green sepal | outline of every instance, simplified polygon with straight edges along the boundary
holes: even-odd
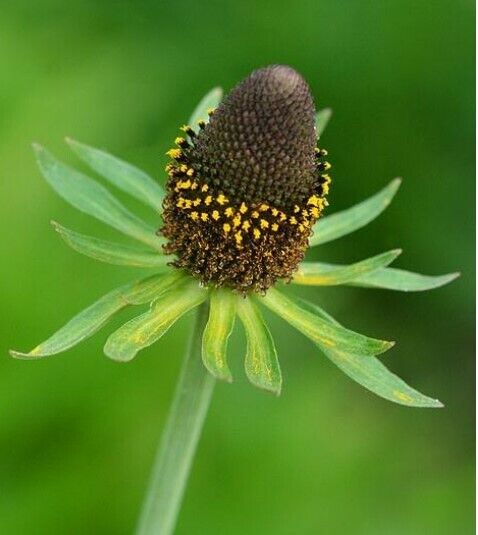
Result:
[[[400,378],[387,369],[381,361],[374,357],[345,352],[321,346],[323,353],[349,377],[370,391],[379,396],[395,403],[411,407],[432,408],[440,408],[444,406],[440,401],[424,395],[411,387]],[[340,325],[337,321],[315,304],[302,301],[302,305],[313,313],[321,316],[327,321],[336,326]]]
[[[232,382],[233,378],[227,363],[227,343],[234,326],[236,313],[236,304],[237,296],[227,289],[213,289],[210,294],[209,311],[208,321],[203,333],[202,344],[202,357],[204,364],[210,373],[218,379]]]
[[[153,228],[128,210],[105,188],[96,181],[64,164],[58,160],[41,146],[35,144],[34,148],[39,167],[44,177],[57,194],[77,209],[97,219],[121,232],[146,244],[159,251],[164,240],[157,237]]]
[[[332,116],[332,108],[325,108],[316,113],[315,122],[316,134],[318,140],[322,135]]]
[[[132,282],[111,291],[75,316],[65,325],[51,336],[28,353],[24,353],[16,351],[9,351],[13,357],[21,359],[37,359],[63,352],[77,345],[94,334],[118,312],[129,305],[146,303],[153,300],[169,287],[179,281],[184,275],[179,272],[171,276],[153,275],[140,280]]]
[[[201,303],[206,299],[208,293],[206,289],[200,287],[197,281],[191,280],[172,289],[162,294],[152,304],[149,311],[134,318],[126,323],[109,336],[104,347],[105,355],[116,361],[125,362],[132,360],[139,351],[151,345],[161,338],[176,321],[185,313]]]
[[[342,285],[355,280],[361,276],[372,273],[381,268],[388,265],[394,261],[401,252],[400,249],[389,251],[356,263],[344,266],[333,266],[324,264],[317,262],[302,262],[294,276],[292,282],[301,285],[327,286]]]
[[[206,94],[201,100],[196,107],[189,119],[188,123],[196,133],[199,130],[198,123],[201,120],[207,123],[209,119],[208,110],[216,108],[219,104],[222,98],[223,92],[221,87],[215,87]]]
[[[261,302],[321,347],[334,349],[367,355],[376,355],[384,352],[393,346],[394,342],[379,340],[362,335],[338,325],[333,324],[325,320],[303,307],[301,301],[293,296],[287,295],[271,287],[265,295],[259,298]]]
[[[245,361],[245,369],[247,377],[252,384],[258,387],[279,395],[281,391],[282,378],[277,355],[273,340],[269,330],[262,317],[261,313],[249,297],[238,297],[237,306],[237,311],[246,332],[247,346]]]
[[[313,233],[309,241],[309,246],[314,246],[332,241],[351,233],[365,226],[377,217],[387,208],[397,191],[401,183],[401,178],[395,178],[383,189],[373,196],[358,204],[348,209],[325,217],[316,222],[313,228]]]
[[[129,266],[147,268],[166,268],[168,264],[172,259],[157,252],[144,250],[137,247],[108,241],[76,232],[65,227],[52,220],[52,225],[62,238],[71,248],[80,253],[101,262],[117,265]]]
[[[106,179],[116,187],[132,196],[138,200],[151,207],[157,212],[161,210],[164,191],[162,187],[151,177],[143,171],[132,165],[106,152],[66,137],[66,141],[72,149],[78,156],[82,160],[93,170]]]

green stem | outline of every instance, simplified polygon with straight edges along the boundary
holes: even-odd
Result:
[[[208,306],[204,303],[199,307],[188,353],[186,353],[173,401],[157,454],[148,490],[145,499],[137,530],[137,535],[169,535],[173,533],[194,455],[213,392],[215,380],[207,371],[201,360],[201,348],[202,334],[208,318]]]

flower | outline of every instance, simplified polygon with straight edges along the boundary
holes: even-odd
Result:
[[[188,125],[182,127],[188,138],[177,137],[175,147],[167,153],[174,159],[166,168],[169,178],[163,216],[165,224],[161,232],[169,241],[164,251],[178,255],[174,265],[187,270],[204,283],[227,287],[246,293],[251,290],[264,292],[279,279],[290,280],[304,255],[312,228],[326,204],[325,197],[329,189],[330,177],[327,172],[331,165],[323,159],[327,152],[318,148],[315,130],[315,108],[309,88],[300,75],[290,67],[274,66],[256,70],[232,91],[216,111],[210,110],[211,119],[208,124],[201,122],[199,135]]]
[[[304,261],[305,249],[342,237],[368,224],[388,206],[401,182],[397,178],[381,191],[350,209],[321,218],[330,182],[326,151],[315,146],[332,113],[327,108],[317,113],[306,81],[290,67],[276,65],[254,71],[221,102],[222,90],[214,89],[202,100],[169,154],[167,191],[143,171],[105,152],[67,138],[69,145],[88,166],[113,185],[162,214],[163,223],[159,231],[131,212],[97,181],[61,163],[39,145],[34,146],[40,170],[53,189],[71,205],[141,243],[141,247],[111,242],[74,232],[57,223],[52,224],[65,242],[77,251],[102,262],[155,269],[154,273],[114,289],[74,317],[62,328],[28,353],[10,352],[15,358],[36,359],[63,352],[95,333],[124,307],[149,305],[148,309],[121,326],[106,339],[105,354],[116,361],[130,361],[139,351],[153,344],[185,313],[202,304],[208,304],[208,321],[203,333],[202,356],[207,370],[218,379],[233,381],[227,362],[227,343],[238,315],[248,338],[245,361],[246,375],[255,386],[280,394],[282,379],[274,342],[260,311],[265,305],[313,341],[329,359],[354,380],[381,397],[407,406],[440,407],[441,403],[414,390],[386,368],[376,356],[390,348],[394,343],[367,337],[343,327],[322,309],[287,292],[284,283],[315,286],[346,285],[407,291],[417,291],[439,287],[458,277],[458,273],[432,277],[387,267],[402,251],[393,250],[346,266]]]

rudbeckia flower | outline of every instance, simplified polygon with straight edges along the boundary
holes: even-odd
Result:
[[[32,360],[60,353],[76,345],[102,328],[116,313],[127,307],[150,306],[110,335],[103,349],[107,357],[124,363],[134,358],[141,350],[157,342],[181,316],[200,306],[202,359],[205,367],[218,380],[233,381],[227,360],[227,343],[238,316],[246,332],[245,371],[252,385],[280,394],[282,377],[273,338],[263,318],[262,308],[270,309],[310,339],[339,368],[357,382],[382,397],[404,405],[420,407],[441,407],[441,403],[414,390],[391,372],[375,357],[392,347],[393,343],[356,333],[340,324],[317,305],[297,298],[289,290],[292,285],[326,286],[345,285],[406,291],[428,290],[451,282],[458,274],[431,277],[388,267],[402,251],[392,250],[346,266],[303,260],[307,249],[339,238],[358,229],[375,219],[389,204],[401,183],[397,178],[377,194],[347,210],[323,217],[331,181],[327,150],[316,144],[331,114],[327,108],[316,114],[311,91],[302,77],[290,67],[277,65],[256,70],[221,100],[222,90],[214,89],[203,99],[169,151],[166,191],[145,172],[105,152],[67,138],[68,144],[87,165],[112,185],[154,209],[159,227],[150,226],[119,202],[102,184],[58,161],[42,147],[34,145],[39,168],[51,187],[72,206],[112,227],[138,242],[135,246],[116,243],[78,233],[54,222],[54,228],[71,248],[94,259],[113,264],[155,269],[155,273],[115,288],[73,318],[55,334],[28,353],[10,352],[14,357]]]

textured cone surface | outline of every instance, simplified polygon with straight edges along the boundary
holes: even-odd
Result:
[[[167,167],[169,175],[168,192],[164,205],[162,234],[169,240],[164,251],[176,255],[175,266],[187,269],[206,284],[230,287],[244,293],[251,290],[263,292],[279,279],[290,279],[304,255],[312,227],[325,205],[330,179],[326,172],[330,165],[322,159],[327,153],[316,148],[315,107],[307,84],[297,72],[287,66],[271,66],[256,71],[235,87],[212,115],[208,124],[201,123],[197,134],[189,126],[183,127],[189,139],[176,138],[177,147],[167,152],[173,160]]]
[[[284,209],[303,202],[312,194],[317,180],[314,149],[316,145],[315,124],[315,107],[307,84],[297,72],[286,66],[274,66],[255,71],[234,89],[216,111],[198,141],[195,155],[199,164],[210,173],[208,180],[227,194],[250,203],[267,202]]]

